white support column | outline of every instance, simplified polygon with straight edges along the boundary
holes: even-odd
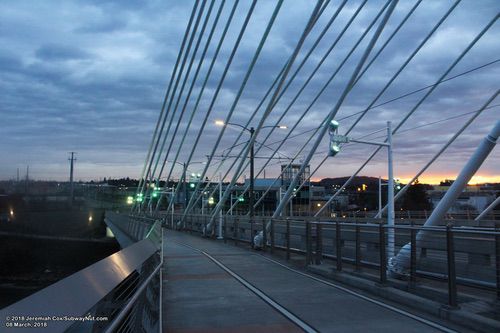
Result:
[[[475,221],[478,221],[485,217],[488,213],[492,211],[499,203],[500,205],[500,196],[499,196],[485,209],[475,218]]]
[[[500,121],[497,122],[491,131],[482,141],[476,150],[462,170],[432,213],[428,220],[426,222],[424,226],[431,226],[438,225],[443,219],[448,210],[462,192],[465,187],[474,174],[475,174],[486,158],[495,146],[500,133]],[[419,233],[416,238],[419,239],[422,233]]]
[[[431,215],[424,224],[424,227],[436,226],[442,223],[447,212],[464,189],[468,182],[477,171],[493,149],[500,134],[500,121],[497,121],[495,125],[491,131],[481,142],[474,153],[469,159],[457,177],[444,196],[433,211]],[[404,274],[408,271],[410,263],[410,252],[411,248],[410,244],[406,244],[399,252],[395,258],[390,263],[389,270],[396,275]],[[427,240],[431,233],[427,231],[421,230],[416,234],[417,245]]]

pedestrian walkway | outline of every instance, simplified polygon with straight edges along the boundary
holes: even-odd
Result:
[[[163,331],[179,333],[224,332],[300,332],[304,331],[333,332],[441,332],[439,325],[432,327],[423,320],[415,319],[298,273],[265,258],[258,253],[226,244],[174,231],[166,231],[164,243],[163,306]]]

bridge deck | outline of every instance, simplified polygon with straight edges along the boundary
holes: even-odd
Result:
[[[303,330],[258,296],[206,255],[207,254],[249,283],[314,329],[321,332],[351,332],[355,331],[388,332],[430,332],[438,330],[421,322],[346,292],[294,272],[269,260],[257,253],[233,246],[173,231],[166,231],[164,243],[163,308],[163,332],[299,332]]]

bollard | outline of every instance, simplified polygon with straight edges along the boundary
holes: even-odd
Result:
[[[380,269],[379,273],[380,275],[379,279],[380,284],[385,284],[387,280],[387,271],[386,273],[387,267],[386,247],[385,240],[385,231],[384,227],[382,223],[380,223],[379,226],[379,239],[380,261]]]
[[[322,225],[318,222],[316,225],[316,258],[315,263],[316,265],[320,265],[322,260]]]
[[[342,250],[341,231],[341,226],[339,222],[337,220],[336,225],[336,268],[338,272],[342,271]]]
[[[271,219],[270,224],[270,229],[271,227],[270,234],[270,253],[272,254],[274,253],[275,239],[274,219]]]
[[[306,231],[305,229],[306,237],[306,261],[306,267],[310,264],[311,260],[311,225],[309,221],[306,221]]]
[[[416,281],[416,254],[417,248],[416,250],[417,245],[416,240],[416,231],[414,226],[414,222],[412,221],[410,227],[411,225],[410,234],[411,241],[410,266],[410,285],[413,287]]]
[[[290,221],[287,217],[286,222],[286,260],[289,260],[290,258],[290,237],[291,239],[290,230]]]
[[[456,281],[455,260],[454,245],[453,238],[452,225],[448,224],[446,227],[447,254],[448,278],[448,305],[453,308],[457,308],[457,294]]]
[[[360,240],[361,232],[360,227],[356,221],[355,234],[355,270],[360,272],[361,268],[361,238]]]

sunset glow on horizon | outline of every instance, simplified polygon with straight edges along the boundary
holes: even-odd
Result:
[[[442,181],[447,180],[445,179],[454,180],[458,175],[446,175],[441,174],[435,175],[423,176],[418,178],[420,183],[425,184],[438,185]],[[500,183],[500,175],[474,175],[468,183],[469,185],[473,185],[489,183]],[[396,179],[400,179],[401,183],[405,184],[411,180],[414,176],[402,176],[400,177],[396,175]],[[314,178],[310,179],[314,182],[317,182],[321,180],[321,178],[312,177]],[[364,175],[362,176],[368,177],[372,177],[374,176]],[[331,177],[334,178],[342,178],[340,177]],[[385,179],[387,177],[381,177]]]

